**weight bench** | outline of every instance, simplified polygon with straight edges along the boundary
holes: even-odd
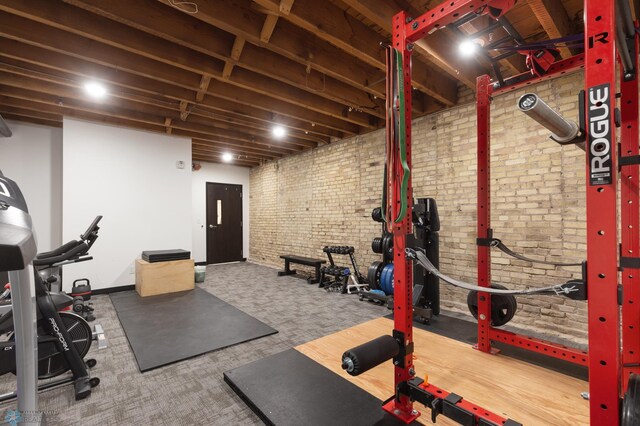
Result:
[[[311,266],[315,268],[315,276],[309,277],[307,279],[308,284],[314,284],[319,282],[320,278],[320,269],[321,265],[327,262],[324,260],[292,255],[282,255],[279,257],[285,260],[284,270],[278,272],[278,276],[291,275],[296,274],[296,270],[290,270],[290,264],[293,263],[299,264],[307,266]]]

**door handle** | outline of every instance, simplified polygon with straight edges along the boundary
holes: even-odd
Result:
[[[209,226],[210,230],[211,229],[218,227],[211,224]]]

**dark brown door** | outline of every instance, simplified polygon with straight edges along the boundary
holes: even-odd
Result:
[[[207,264],[239,261],[243,259],[242,204],[242,185],[215,183],[208,182],[206,186],[207,212],[206,230],[207,234]]]

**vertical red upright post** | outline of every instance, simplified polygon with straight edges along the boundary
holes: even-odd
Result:
[[[640,374],[640,269],[628,268],[622,271],[623,294],[622,313],[622,340],[623,344],[622,361],[622,378],[623,393],[626,389],[630,373]],[[620,184],[621,188],[621,256],[625,257],[640,258],[640,200],[639,193],[640,169],[637,164],[621,168]],[[638,93],[639,89],[638,78],[638,34],[634,38],[633,52],[632,56],[634,63],[635,74],[631,78],[625,79],[624,70],[620,66],[621,96],[621,156],[626,157],[639,155],[639,121]]]
[[[394,330],[404,335],[404,347],[412,347],[413,339],[413,324],[412,291],[413,287],[412,262],[405,257],[406,236],[412,232],[411,209],[413,204],[411,178],[409,180],[406,203],[408,207],[405,215],[400,222],[393,224],[394,262]],[[398,125],[405,126],[407,162],[411,170],[411,118],[412,106],[411,52],[406,39],[405,26],[407,19],[407,12],[399,12],[393,19],[394,30],[392,40],[392,47],[402,53],[403,61],[402,68],[404,87],[397,89],[404,91],[405,105],[405,122]],[[413,359],[411,353],[407,353],[404,358],[404,365],[396,365],[394,369],[395,383],[396,388],[413,377]],[[400,183],[402,179],[402,165],[400,161],[396,161],[393,179],[394,185],[392,204],[392,218],[397,217],[400,211],[401,202]],[[393,411],[395,415],[404,419],[410,419],[417,414],[413,409],[413,405],[409,398],[403,395],[399,401],[395,401]]]
[[[479,286],[489,287],[491,282],[491,261],[490,252],[491,248],[488,244],[490,233],[490,115],[491,89],[490,76],[484,75],[477,78],[476,102],[477,120],[477,235],[478,239],[477,254],[477,273]],[[476,347],[479,351],[488,352],[492,351],[489,335],[491,324],[490,293],[478,293],[478,341]]]
[[[619,394],[620,390],[620,329],[618,295],[617,197],[616,152],[614,115],[616,87],[615,16],[614,0],[585,0],[585,61],[586,159],[587,165],[586,200],[588,311],[588,328],[590,339],[589,358],[590,424],[601,426],[618,425],[620,420]]]

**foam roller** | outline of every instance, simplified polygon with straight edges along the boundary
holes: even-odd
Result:
[[[391,336],[386,335],[377,338],[371,341],[346,351],[342,356],[342,368],[352,376],[356,376],[369,370],[395,357],[399,352],[399,346],[397,341]]]

